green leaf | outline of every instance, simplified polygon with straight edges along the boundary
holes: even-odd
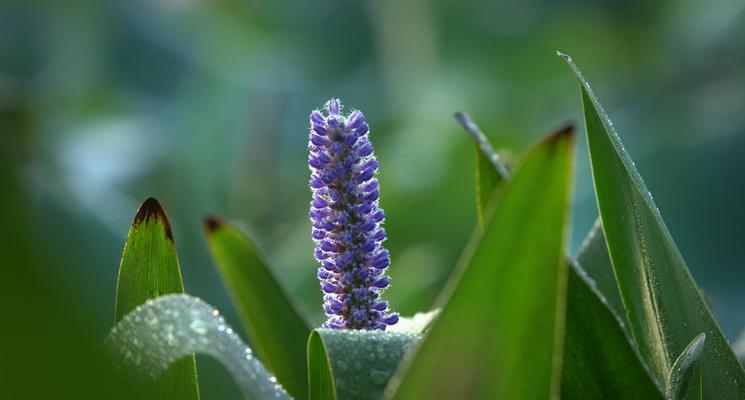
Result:
[[[629,339],[621,328],[620,320],[602,300],[602,296],[580,268],[573,264],[569,275],[564,348],[564,366],[562,370],[561,398],[569,399],[663,399],[661,390],[654,382]]]
[[[483,227],[483,211],[499,183],[510,178],[509,170],[503,163],[484,134],[466,113],[459,112],[454,114],[456,119],[473,139],[476,145],[476,168],[477,210],[479,225]],[[613,273],[610,259],[608,255],[600,219],[598,219],[586,237],[578,253],[576,260],[589,276],[596,284],[596,288],[607,300],[613,310],[621,317],[625,317],[622,305]]]
[[[336,399],[336,393],[334,380],[329,360],[320,335],[317,331],[312,331],[308,340],[307,354],[308,368],[308,387],[310,400],[332,400]]]
[[[622,323],[622,327],[625,329],[626,320],[625,313],[616,282],[603,231],[601,220],[598,218],[582,244],[577,254],[575,261],[579,268],[585,272],[587,276],[591,279],[594,287],[601,295],[606,300],[608,305],[619,318]]]
[[[254,356],[252,350],[246,346],[240,338],[224,320],[216,309],[198,298],[183,294],[173,294],[149,300],[123,317],[119,323],[114,327],[104,343],[104,348],[110,351],[118,362],[141,378],[148,376],[155,377],[162,373],[177,360],[194,353],[206,354],[218,359],[232,375],[246,399],[291,399],[277,381]]]
[[[567,268],[564,252],[570,192],[573,136],[569,128],[550,137],[527,153],[520,163],[512,180],[499,186],[490,205],[482,235],[476,231],[439,303],[445,303],[440,315],[433,324],[427,337],[410,361],[404,365],[385,393],[398,399],[443,398],[540,399],[558,395],[561,359]]]
[[[229,292],[257,354],[295,398],[307,397],[306,345],[310,330],[307,324],[301,317],[254,244],[235,227],[214,217],[205,220],[205,232],[208,244],[223,281]]]
[[[720,330],[694,282],[682,257],[640,176],[589,85],[568,56],[562,55],[576,74],[581,84],[586,127],[597,200],[610,257],[628,321],[628,327],[641,355],[659,381],[664,382],[674,361],[693,337],[704,331],[707,337],[701,364],[704,398],[745,399],[745,373]]]
[[[458,112],[454,114],[455,119],[461,124],[468,134],[472,136],[476,144],[476,186],[477,214],[479,226],[483,228],[484,224],[484,212],[492,196],[494,189],[501,181],[509,179],[509,171],[501,161],[499,156],[494,150],[487,138],[466,113]]]
[[[115,319],[117,323],[126,314],[149,299],[171,293],[183,293],[184,289],[173,237],[166,214],[157,200],[151,197],[145,200],[138,210],[128,234],[121,260],[118,277],[116,295],[116,310]],[[191,355],[177,363],[158,379],[154,388],[159,398],[190,399],[200,399],[195,358]]]
[[[329,363],[333,378],[324,377],[328,370],[311,371],[312,374],[321,374],[311,376],[311,393],[321,393],[329,395],[332,391],[324,388],[331,380],[334,384],[337,399],[376,400],[380,398],[387,383],[399,366],[406,353],[421,337],[419,333],[376,331],[322,329],[314,330],[310,338],[311,345],[322,347]],[[314,382],[320,382],[316,389],[312,389]],[[323,367],[323,359],[316,365]],[[318,351],[313,357],[320,356]],[[321,398],[334,398],[332,397],[317,397]]]
[[[564,354],[566,367],[562,369],[562,397],[595,399],[658,398],[662,397],[661,389],[654,382],[623,329],[623,323],[619,316],[624,316],[623,310],[607,250],[601,226],[598,220],[589,232],[569,273]],[[487,146],[478,146],[479,150]]]
[[[698,361],[702,353],[706,337],[704,333],[701,333],[691,341],[676,360],[671,369],[666,388],[666,396],[667,400],[698,400],[702,399],[701,379],[701,371]]]

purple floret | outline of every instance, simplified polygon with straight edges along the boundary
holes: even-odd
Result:
[[[310,116],[309,150],[310,154],[308,163],[312,173],[309,183],[313,194],[309,214],[312,224],[312,237],[317,245],[314,254],[321,266],[317,271],[324,297],[323,308],[328,318],[322,327],[337,329],[383,329],[398,322],[398,314],[390,311],[387,302],[379,299],[381,294],[389,284],[389,278],[384,273],[390,262],[388,251],[381,246],[387,235],[383,227],[384,213],[379,206],[379,184],[376,175],[378,166],[368,134],[369,128],[362,113],[355,110],[347,116],[341,114],[342,107],[338,99],[330,99],[322,110],[314,110]]]

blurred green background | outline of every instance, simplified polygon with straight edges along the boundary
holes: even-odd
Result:
[[[3,299],[24,309],[23,284],[49,287],[48,299],[60,299],[83,321],[89,336],[102,341],[113,323],[115,278],[124,239],[138,204],[148,196],[156,196],[170,214],[187,290],[221,309],[235,328],[240,326],[202,240],[201,221],[208,212],[236,221],[257,241],[310,321],[322,320],[308,218],[307,117],[332,95],[366,114],[381,167],[381,204],[386,211],[393,284],[386,295],[403,315],[429,308],[475,225],[474,146],[452,118],[453,111],[467,111],[508,159],[567,119],[582,124],[577,82],[554,50],[570,53],[592,82],[653,194],[698,284],[706,291],[726,335],[734,341],[745,327],[745,75],[745,3],[739,0],[697,1],[506,1],[404,0],[339,1],[135,0],[45,2],[0,1],[0,141],[2,176],[3,280],[21,279]],[[597,214],[583,137],[579,140],[571,250],[576,250]],[[229,378],[215,361],[199,358],[203,398],[238,396]],[[31,270],[38,280],[20,277]]]

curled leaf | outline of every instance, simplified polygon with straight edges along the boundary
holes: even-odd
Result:
[[[139,373],[149,375],[154,378],[162,373],[174,362],[193,353],[199,353],[213,356],[221,362],[233,376],[245,398],[258,399],[289,399],[290,397],[238,336],[226,323],[215,308],[195,297],[181,294],[174,294],[149,300],[124,316],[118,324],[114,327],[104,343],[104,347],[113,353],[117,361]]]
[[[701,372],[698,365],[698,361],[703,351],[706,335],[703,332],[693,339],[676,360],[672,367],[668,378],[666,390],[666,400],[699,400],[702,398],[701,385]]]
[[[421,334],[415,333],[376,331],[323,329],[316,329],[313,333],[318,335],[315,339],[321,344],[326,353],[335,388],[336,399],[352,399],[359,400],[366,399],[375,400],[380,399],[388,382],[411,347],[421,339]]]

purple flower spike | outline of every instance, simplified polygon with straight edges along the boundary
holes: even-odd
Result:
[[[390,282],[383,270],[390,264],[388,251],[381,246],[386,237],[383,227],[384,213],[379,206],[379,184],[375,176],[378,166],[368,134],[369,128],[362,113],[356,110],[346,116],[341,114],[342,105],[338,99],[330,99],[322,110],[315,110],[310,115],[309,149],[310,185],[313,194],[309,214],[313,226],[312,237],[317,246],[314,254],[321,266],[317,273],[324,296],[324,310],[328,318],[322,327],[336,329],[361,329],[368,330],[383,329],[398,322],[398,314],[391,312],[387,302],[378,299]]]

